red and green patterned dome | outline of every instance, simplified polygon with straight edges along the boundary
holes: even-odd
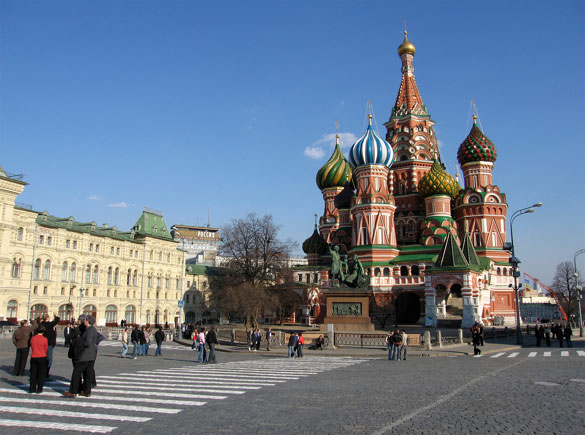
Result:
[[[421,180],[418,187],[419,193],[425,197],[436,195],[447,195],[454,199],[458,194],[461,188],[458,182],[449,174],[445,171],[439,161],[435,160],[430,170]]]
[[[457,155],[459,163],[462,165],[466,163],[483,161],[488,162],[495,162],[497,155],[496,148],[489,138],[487,138],[478,126],[476,122],[476,118],[474,115],[474,124],[468,136],[460,146]]]
[[[337,135],[335,150],[330,158],[318,172],[316,178],[316,182],[320,190],[333,187],[344,187],[352,178],[352,171],[349,163],[344,156],[340,149],[338,136]]]

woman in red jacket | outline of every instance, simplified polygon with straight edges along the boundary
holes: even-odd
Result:
[[[302,358],[303,356],[303,349],[305,342],[305,341],[301,331],[298,336],[297,349],[297,357]]]
[[[30,382],[29,393],[42,393],[43,391],[44,381],[46,376],[48,340],[43,334],[45,331],[45,326],[40,326],[35,330],[35,334],[30,341],[30,345],[32,352],[30,362]]]

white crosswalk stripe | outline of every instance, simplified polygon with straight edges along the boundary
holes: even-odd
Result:
[[[280,384],[305,378],[327,371],[363,363],[365,359],[330,357],[308,357],[301,361],[295,361],[292,366],[287,357],[270,360],[252,360],[210,365],[190,365],[181,367],[125,373],[98,377],[98,386],[93,390],[90,398],[79,396],[74,400],[63,397],[63,392],[68,390],[68,382],[52,380],[45,383],[44,392],[40,394],[28,394],[28,385],[16,384],[8,380],[0,381],[0,415],[16,417],[0,419],[0,428],[16,427],[21,434],[27,429],[48,429],[52,432],[61,431],[73,431],[93,433],[108,433],[118,429],[110,423],[129,424],[140,424],[152,420],[154,414],[176,414],[193,406],[203,406],[212,401],[234,398],[267,387],[276,387]]]
[[[533,358],[537,358],[541,357],[548,358],[562,357],[581,356],[585,356],[585,351],[577,350],[561,350],[559,351],[533,351],[526,353],[518,351],[514,352],[500,352],[490,356],[490,358],[499,358],[503,357],[508,358],[524,357]],[[483,355],[474,355],[473,358],[481,358]]]
[[[530,352],[528,355],[528,357],[532,358],[535,357],[536,357],[537,353],[538,352]]]
[[[512,353],[506,357],[510,358],[514,358],[517,357],[520,353],[518,352],[514,352]]]

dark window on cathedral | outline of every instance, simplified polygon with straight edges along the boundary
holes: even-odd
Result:
[[[403,276],[408,276],[408,267],[406,266],[401,266],[400,271],[400,275]]]
[[[413,266],[412,266],[411,270],[411,274],[414,276],[419,276],[419,267],[415,265]]]

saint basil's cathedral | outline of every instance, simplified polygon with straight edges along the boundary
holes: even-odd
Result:
[[[316,180],[324,201],[324,211],[314,232],[302,245],[309,264],[303,268],[312,273],[298,274],[297,281],[306,282],[311,312],[317,322],[324,317],[324,296],[320,289],[331,287],[329,245],[337,245],[342,256],[358,256],[370,280],[369,289],[374,307],[395,306],[398,323],[421,323],[427,326],[456,325],[467,328],[477,322],[488,324],[513,324],[515,309],[512,269],[508,261],[509,253],[502,248],[506,238],[506,197],[494,183],[493,170],[497,155],[495,146],[479,128],[475,116],[473,127],[458,149],[457,157],[463,174],[463,186],[446,171],[440,155],[431,117],[421,97],[414,76],[415,46],[409,41],[405,32],[404,42],[398,47],[402,75],[398,94],[389,119],[385,124],[386,134],[384,139],[373,128],[371,114],[366,131],[351,147],[346,158],[341,151],[338,138],[332,156],[318,171]]]

